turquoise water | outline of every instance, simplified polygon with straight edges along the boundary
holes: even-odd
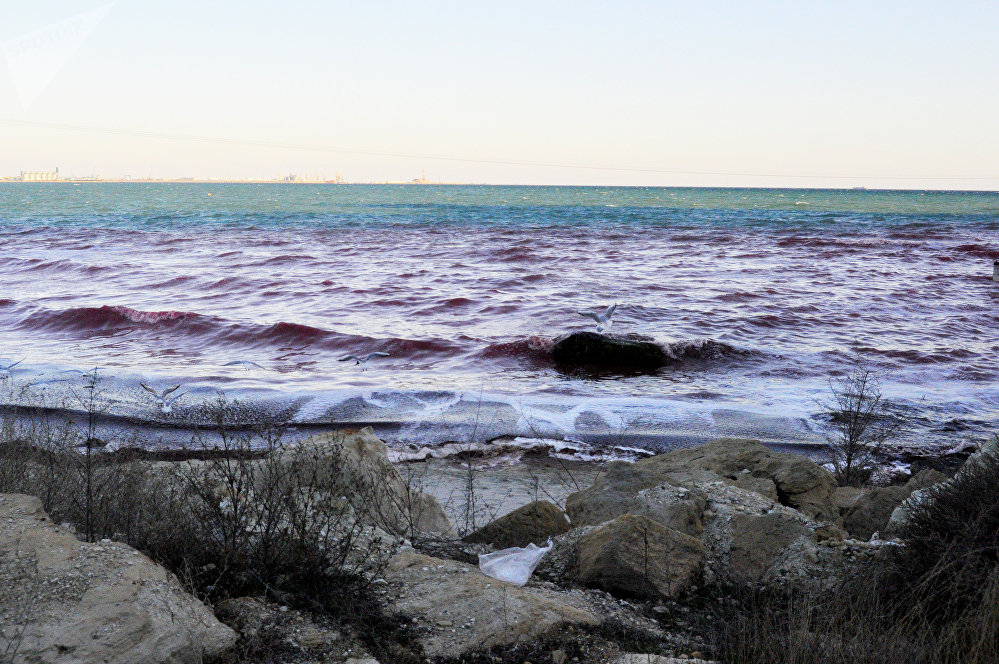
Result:
[[[5,223],[114,223],[169,228],[181,223],[337,224],[342,223],[551,223],[555,221],[579,224],[598,222],[661,224],[668,223],[796,224],[841,222],[871,224],[942,220],[994,223],[999,211],[999,192],[967,192],[612,187],[373,185],[195,184],[138,183],[132,184],[22,184],[0,184],[0,209]]]

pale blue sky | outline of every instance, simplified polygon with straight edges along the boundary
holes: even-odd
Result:
[[[0,122],[0,174],[59,166],[65,174],[244,177],[337,172],[354,181],[409,179],[424,171],[431,180],[510,183],[702,185],[878,186],[999,189],[999,2],[658,2],[501,2],[469,7],[468,3],[246,2],[212,5],[191,1],[118,0],[26,107],[15,85],[21,63],[8,57],[0,70],[0,119],[326,147],[426,157],[407,158],[83,132]],[[102,0],[27,3],[1,0],[0,42],[17,45],[19,37],[102,5]],[[637,171],[562,168],[538,163],[625,168]],[[459,157],[503,163],[435,160],[430,155]]]

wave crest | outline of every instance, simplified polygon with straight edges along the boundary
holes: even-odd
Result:
[[[706,338],[702,339],[684,340],[669,343],[663,346],[667,355],[673,362],[678,364],[687,362],[706,361],[722,361],[748,358],[754,355],[754,351],[738,348],[716,340]]]

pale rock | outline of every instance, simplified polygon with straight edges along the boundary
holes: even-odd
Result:
[[[486,577],[476,568],[456,561],[432,558],[409,550],[402,550],[393,557],[384,576],[393,590],[389,595],[388,611],[406,616],[423,629],[419,639],[428,657],[459,657],[470,650],[505,645],[535,638],[561,625],[595,625],[601,622],[597,612],[583,597],[539,587],[519,587]],[[440,624],[451,621],[469,626],[465,629],[439,628]]]
[[[174,664],[199,664],[205,659],[219,656],[233,646],[238,635],[220,622],[206,606],[183,590],[176,577],[127,545],[107,541],[99,545],[79,541],[68,533],[60,532],[47,517],[38,498],[20,495],[0,495],[0,632],[0,651],[6,651],[14,629],[24,628],[13,662],[130,664],[135,662]]]

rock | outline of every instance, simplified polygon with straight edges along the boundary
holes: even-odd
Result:
[[[731,483],[734,487],[759,494],[773,501],[777,502],[779,498],[777,487],[772,479],[765,477],[757,477],[747,473],[739,476]]]
[[[299,442],[296,447],[284,448],[279,453],[286,460],[300,459],[301,454],[309,454],[320,467],[340,474],[334,480],[352,488],[351,495],[359,501],[358,511],[366,514],[379,526],[397,535],[412,537],[419,533],[446,534],[453,530],[450,522],[437,500],[433,497],[423,493],[407,483],[389,460],[384,442],[375,436],[370,426],[349,433],[335,432],[316,435]]]
[[[810,517],[834,523],[840,522],[839,512],[834,499],[835,483],[831,474],[804,456],[771,451],[756,440],[723,438],[689,449],[683,449],[640,460],[632,464],[617,463],[608,466],[608,471],[589,488],[571,495],[567,501],[567,510],[574,525],[592,525],[625,513],[637,512],[656,518],[653,514],[657,510],[662,512],[665,525],[679,528],[682,522],[688,522],[685,532],[695,534],[698,529],[693,515],[703,508],[693,492],[685,498],[673,489],[668,492],[670,503],[651,506],[648,497],[638,496],[641,491],[665,485],[684,488],[696,493],[701,485],[719,480],[734,486],[749,487],[765,496],[775,491],[781,504],[795,508]],[[677,500],[689,501],[687,506],[675,506]]]
[[[885,532],[893,512],[914,492],[947,480],[947,476],[937,471],[926,469],[912,477],[906,484],[875,488],[858,497],[853,506],[849,509],[844,517],[844,525],[852,537],[868,540],[876,532]]]
[[[206,606],[183,590],[176,577],[127,545],[105,540],[98,544],[80,542],[73,535],[56,527],[47,517],[38,498],[20,495],[1,495],[0,506],[0,625],[25,628],[13,661],[38,663],[93,662],[126,664],[135,662],[192,664],[221,655],[234,645],[238,635],[219,621]],[[9,651],[10,630],[5,626],[0,637],[0,651]]]
[[[242,651],[265,650],[273,647],[273,643],[281,643],[286,657],[294,661],[339,661],[348,653],[364,653],[363,649],[355,635],[345,632],[341,626],[317,623],[311,615],[257,598],[241,597],[222,601],[215,606],[216,614],[231,627],[237,630],[242,638],[241,647]]]
[[[760,515],[746,514],[736,514],[731,519],[731,543],[728,573],[730,579],[739,582],[759,582],[782,557],[791,544],[802,538],[809,541],[814,542],[816,538],[814,531],[801,522],[797,522],[778,512]]]
[[[600,621],[597,614],[583,598],[538,587],[517,587],[485,576],[476,567],[455,561],[429,557],[410,550],[402,550],[391,560],[385,576],[392,590],[388,595],[388,610],[410,618],[421,629],[419,639],[428,657],[459,657],[470,650],[510,644],[522,640],[529,640],[561,625],[597,625]],[[441,627],[450,622],[453,626]]]
[[[716,662],[695,658],[679,658],[648,654],[626,653],[619,656],[611,661],[611,664],[717,664]]]
[[[858,499],[865,494],[865,490],[857,487],[847,486],[842,487],[837,487],[834,492],[834,501],[839,511],[841,516],[845,516],[848,511],[852,509]]]
[[[847,531],[841,527],[834,524],[823,524],[814,529],[816,540],[820,542],[825,541],[837,542],[846,539],[849,535]]]
[[[914,490],[892,511],[883,531],[889,537],[897,535],[908,520],[908,514],[913,508],[932,497],[937,487],[942,487],[953,480],[941,472],[930,470],[923,470],[913,476],[905,486]],[[962,470],[968,466],[962,466]]]
[[[817,547],[818,531],[823,530],[827,540],[839,527],[814,521],[798,511],[770,500],[757,493],[743,490],[721,481],[700,485],[707,496],[708,507],[705,511],[705,530],[702,538],[708,550],[704,582],[756,582],[768,585],[787,586],[784,571],[790,559],[807,560]],[[795,571],[806,566],[798,564]]]
[[[572,494],[568,497],[566,505],[573,527],[601,524],[624,514],[642,515],[654,520],[664,526],[673,528],[690,535],[698,535],[702,530],[701,517],[705,507],[704,493],[670,483],[666,477],[649,471],[648,466],[640,463],[613,462],[608,465],[604,474],[588,489]]]
[[[884,530],[892,513],[912,492],[903,485],[890,486],[874,488],[858,498],[854,506],[849,509],[844,517],[844,526],[852,537],[864,540],[869,540],[873,534]]]
[[[667,360],[667,355],[662,347],[652,342],[628,340],[606,336],[592,332],[576,332],[556,342],[552,351],[555,362],[561,365],[570,365],[574,366],[655,370],[665,365]]]
[[[706,558],[705,546],[698,539],[672,528],[668,528],[644,516],[623,515],[597,528],[580,539],[578,543],[578,579],[585,584],[601,588],[613,593],[642,597],[658,595],[671,598],[680,596],[699,580]]]
[[[936,491],[954,481],[942,473],[938,473],[922,481],[922,486],[917,487],[892,513],[885,528],[889,535],[897,535],[908,521],[910,512],[915,506],[933,498]],[[999,456],[999,436],[994,436],[985,442],[975,453],[970,455],[957,471],[954,477],[956,479],[981,467],[985,460]],[[921,471],[909,482],[913,482],[926,471]],[[931,480],[940,480],[932,483]]]
[[[548,539],[568,531],[570,527],[568,517],[560,508],[550,501],[543,500],[533,502],[517,509],[493,521],[465,537],[465,542],[491,544],[498,548],[523,547],[530,543],[543,546]]]

